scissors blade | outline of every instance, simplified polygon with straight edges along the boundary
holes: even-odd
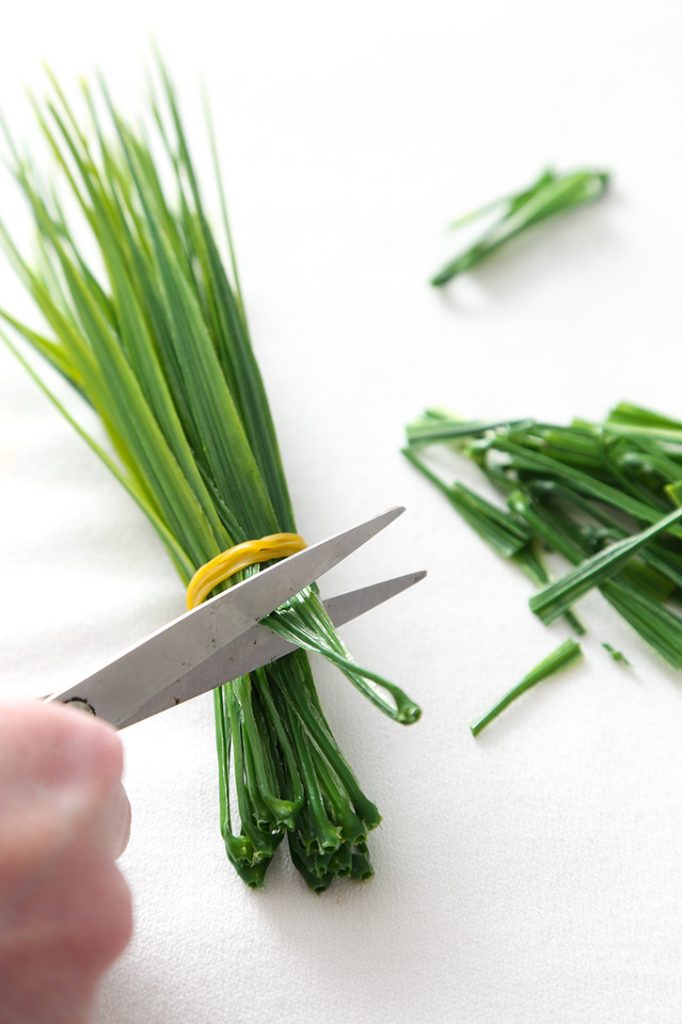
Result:
[[[312,545],[239,583],[158,630],[105,667],[63,693],[53,696],[52,700],[80,702],[98,716],[117,726],[132,719],[138,709],[160,692],[174,685],[203,663],[208,655],[227,646],[275,609],[341,561],[387,526],[404,511],[404,507],[395,507],[345,531]]]
[[[269,664],[296,649],[296,645],[291,644],[262,624],[258,624],[239,637],[231,644],[209,656],[174,685],[163,690],[141,707],[127,720],[121,722],[117,728],[123,729],[211,690],[220,685]],[[326,610],[335,626],[341,626],[409,588],[426,576],[425,570],[404,575],[340,595],[323,602]]]

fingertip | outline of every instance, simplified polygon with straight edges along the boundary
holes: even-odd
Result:
[[[120,738],[112,726],[82,711],[54,702],[27,701],[1,705],[0,710],[0,765],[4,759],[27,780],[33,779],[55,784],[83,779],[96,784],[106,794],[120,782],[123,770],[123,748]]]
[[[122,778],[124,763],[124,754],[123,745],[118,734],[112,726],[102,721],[89,716],[87,719],[88,725],[82,732],[80,738],[85,758],[90,758],[90,763],[103,783],[107,788],[117,786]]]

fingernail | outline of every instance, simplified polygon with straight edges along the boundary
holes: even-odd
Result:
[[[131,823],[131,806],[123,786],[119,784],[109,802],[104,819],[104,836],[107,849],[114,859],[119,858],[128,845]]]

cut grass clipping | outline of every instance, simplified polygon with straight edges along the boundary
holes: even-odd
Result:
[[[93,93],[86,84],[77,110],[72,108],[54,77],[49,98],[33,107],[53,164],[46,178],[6,134],[11,168],[35,222],[37,256],[28,260],[5,230],[0,233],[7,253],[43,319],[31,327],[2,309],[6,327],[44,357],[99,416],[109,440],[103,446],[78,422],[78,402],[63,404],[8,337],[4,338],[55,405],[121,483],[152,523],[185,585],[197,568],[230,546],[279,531],[295,532],[296,526],[265,391],[252,346],[221,189],[218,185],[228,258],[224,263],[208,216],[172,84],[160,66],[160,99],[150,98],[146,125],[138,130],[122,119],[103,84]],[[279,844],[286,835],[293,862],[312,889],[322,892],[337,875],[363,879],[372,875],[366,837],[381,819],[376,806],[366,797],[336,743],[318,700],[306,653],[300,651],[215,691],[221,829],[229,859],[248,885],[258,887]],[[415,722],[420,710],[401,690],[357,665],[336,633],[313,586],[265,620],[280,635],[331,660],[362,694],[398,723]]]
[[[672,668],[682,669],[682,423],[642,407],[621,402],[600,424],[578,419],[566,427],[529,419],[491,422],[462,420],[444,412],[432,409],[408,426],[405,456],[444,495],[459,514],[498,555],[520,567],[540,590],[530,598],[530,609],[547,625],[562,616],[578,635],[586,632],[572,606],[590,590],[597,588],[609,603]],[[434,445],[441,449],[440,467],[453,454],[473,461],[501,500],[495,502],[437,471],[427,450]],[[573,567],[561,578],[552,582],[542,557],[545,550],[561,556]],[[606,643],[603,648],[616,660],[628,665],[626,657]]]
[[[471,734],[475,737],[513,702],[524,693],[542,681],[553,675],[583,655],[579,642],[573,639],[568,639],[524,676],[522,680],[505,695],[486,713],[470,725]]]
[[[453,222],[449,228],[455,230],[496,214],[496,219],[482,233],[474,243],[442,267],[431,279],[431,284],[437,287],[444,285],[458,275],[474,268],[512,240],[540,222],[592,202],[604,195],[609,183],[609,173],[584,168],[561,175],[549,168],[530,186],[518,193],[502,197]]]

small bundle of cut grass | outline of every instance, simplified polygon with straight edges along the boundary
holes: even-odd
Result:
[[[638,406],[620,403],[601,424],[578,419],[564,427],[528,419],[497,422],[465,421],[440,411],[429,411],[407,428],[408,445],[404,454],[445,496],[481,538],[501,556],[521,567],[541,589],[530,599],[530,608],[547,625],[563,615],[579,634],[585,631],[573,612],[574,602],[595,587],[657,653],[676,670],[682,667],[682,508],[682,423]],[[424,460],[424,449],[432,445],[443,446],[472,460],[507,504],[504,508],[460,484],[447,481]],[[553,583],[542,559],[542,549],[558,553],[575,568]],[[625,657],[606,645],[612,656],[625,663]]]
[[[229,262],[225,266],[208,217],[173,88],[165,70],[160,66],[161,101],[150,100],[151,136],[122,120],[103,83],[97,97],[83,85],[84,110],[76,113],[53,77],[50,98],[33,106],[61,188],[46,187],[31,160],[21,155],[8,134],[12,170],[35,222],[39,258],[28,261],[4,229],[0,236],[8,255],[41,315],[45,326],[33,328],[1,309],[4,322],[60,373],[102,420],[111,448],[91,437],[6,336],[5,340],[57,407],[132,496],[154,527],[186,586],[196,569],[231,546],[280,531],[295,532],[295,522],[267,399],[253,351],[221,189]],[[215,691],[221,822],[228,857],[247,884],[259,887],[278,844],[287,836],[294,863],[313,890],[324,890],[337,875],[365,879],[371,874],[366,835],[381,821],[377,807],[365,796],[334,739],[319,702],[306,654],[302,650]],[[313,586],[268,617],[266,625],[296,645],[329,658],[364,696],[398,723],[415,722],[420,710],[400,688],[357,665],[337,635]],[[74,215],[65,213],[64,188]]]
[[[449,226],[453,230],[479,221],[489,215],[497,214],[494,223],[485,229],[475,242],[443,266],[431,279],[431,285],[441,287],[460,274],[473,269],[511,241],[542,221],[570,211],[600,198],[606,191],[609,181],[608,173],[587,168],[560,174],[550,168],[542,172],[535,182],[520,192],[502,197],[458,219]]]

